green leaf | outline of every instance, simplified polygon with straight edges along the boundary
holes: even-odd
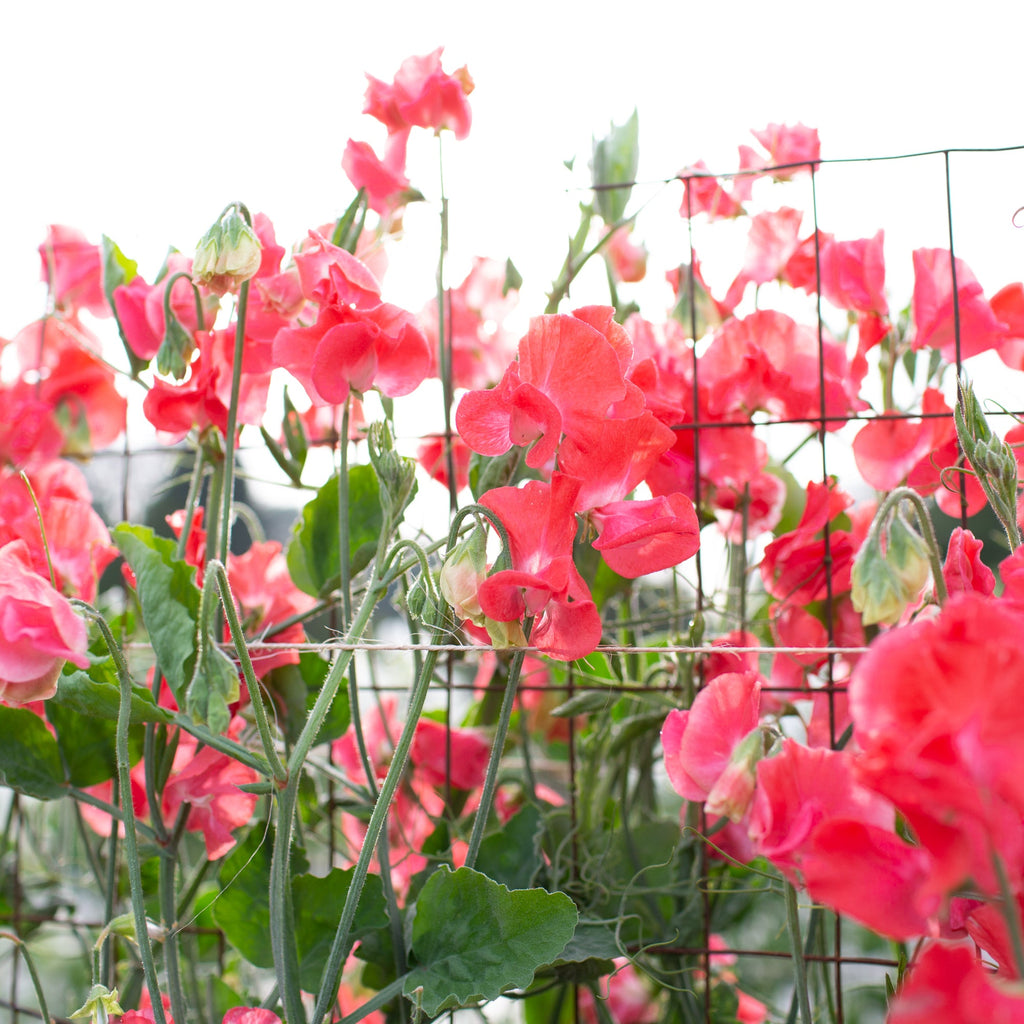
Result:
[[[121,523],[112,530],[112,540],[124,556],[135,575],[142,616],[161,670],[180,706],[184,706],[186,689],[192,678],[195,656],[196,625],[201,595],[194,581],[195,568],[175,557],[175,542],[169,539],[157,537],[150,528]]]
[[[591,959],[612,960],[624,954],[616,940],[614,929],[603,923],[594,921],[580,920],[571,939],[562,951],[555,964],[581,962]]]
[[[294,526],[286,557],[291,578],[299,589],[313,596],[325,595],[336,589],[340,581],[340,566],[338,528],[339,504],[337,474],[318,491],[316,496],[304,507],[301,518]],[[350,571],[354,574],[366,567],[376,551],[378,537],[383,527],[383,520],[377,476],[372,466],[362,465],[349,468]]]
[[[116,742],[116,722],[82,715],[71,706],[59,704],[55,698],[46,703],[46,716],[56,731],[58,744],[63,756],[68,781],[73,785],[82,788],[110,780],[117,772]],[[143,731],[139,725],[129,731],[129,757],[134,763],[142,753]]]
[[[293,901],[295,912],[295,931],[300,966],[299,981],[304,990],[314,992],[318,990],[323,970],[326,965],[354,870],[334,868],[325,877],[303,874],[293,879]],[[361,895],[350,937],[355,940],[368,933],[389,927],[382,882],[379,876],[369,875]]]
[[[206,723],[212,732],[219,734],[227,730],[230,720],[229,704],[238,700],[240,689],[238,670],[232,660],[217,646],[207,643],[203,648],[201,660],[186,692],[185,709],[195,721]]]
[[[539,854],[540,834],[542,829],[540,812],[536,806],[528,804],[515,814],[500,831],[489,836],[482,841],[476,863],[477,870],[511,889],[520,889],[529,887],[544,864]]]
[[[44,800],[58,798],[66,794],[65,776],[56,739],[50,734],[41,718],[27,709],[0,706],[0,783],[22,794]]]
[[[594,141],[591,165],[593,184],[595,188],[595,204],[600,215],[607,225],[613,224],[623,217],[637,172],[639,155],[638,142],[639,125],[638,113],[635,109],[627,122],[620,126],[612,125],[609,134],[601,141]],[[607,187],[621,185],[625,187]]]
[[[118,316],[113,296],[114,291],[121,285],[129,285],[137,275],[137,262],[127,258],[113,240],[104,234],[101,245],[103,265],[103,288],[109,306],[114,316],[122,342],[130,364],[132,375],[135,376],[148,365],[148,360],[141,359],[131,348]]]
[[[250,963],[258,967],[272,967],[274,962],[270,934],[269,894],[271,862],[274,843],[274,830],[257,824],[242,842],[231,851],[222,863],[218,875],[221,892],[213,908],[213,917],[229,942]],[[309,864],[299,850],[293,850],[291,860],[293,873],[304,873]]]
[[[56,705],[85,718],[99,719],[116,722],[119,715],[120,692],[111,661],[107,661],[92,665],[89,669],[67,671],[59,678],[57,693],[48,703],[48,707]],[[149,690],[137,685],[132,685],[130,721],[134,725],[149,722],[172,723],[175,717],[173,712],[156,704]]]
[[[465,866],[454,872],[442,867],[429,878],[416,902],[410,945],[418,963],[405,979],[404,994],[431,1017],[443,1010],[493,999],[509,988],[527,988],[538,968],[555,960],[572,937],[579,916],[576,907],[564,892],[549,893],[542,889],[512,890]]]

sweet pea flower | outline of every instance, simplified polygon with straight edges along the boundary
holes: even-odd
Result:
[[[97,317],[109,317],[110,312],[103,286],[102,252],[99,246],[89,242],[82,232],[64,225],[49,225],[45,241],[38,248],[41,260],[41,279],[49,284],[54,303],[57,308],[71,312],[85,310]]]
[[[355,189],[365,189],[369,207],[381,216],[393,213],[404,205],[404,197],[410,188],[410,180],[405,176],[406,147],[409,129],[389,135],[383,158],[379,157],[368,143],[349,139],[342,158],[342,168]]]
[[[801,123],[791,126],[772,123],[762,130],[750,130],[753,136],[767,152],[767,157],[763,157],[750,147],[740,146],[740,170],[755,170],[772,167],[771,175],[778,181],[787,180],[816,166],[820,155],[820,142],[817,130],[805,126]]]
[[[911,345],[916,350],[926,346],[940,350],[946,361],[953,362],[958,354],[962,359],[1000,346],[1009,334],[1009,328],[998,319],[980,284],[967,264],[959,258],[954,261],[949,251],[944,249],[918,249],[913,252],[914,280],[912,316],[916,328]],[[954,311],[953,272],[956,276],[956,307]],[[955,319],[959,320],[959,354]]]
[[[747,744],[751,734],[759,731],[760,681],[752,673],[727,673],[717,677],[700,690],[688,710],[671,710],[663,726],[661,736],[666,769],[673,788],[686,799],[703,804],[715,796],[718,803],[724,793],[719,784],[730,768],[735,753]],[[740,807],[736,800],[728,801],[731,820],[738,821],[743,817],[753,793],[752,776],[744,807]]]
[[[890,1007],[887,1024],[1014,1024],[1024,1019],[1024,998],[1018,985],[1005,984],[993,975],[979,959],[970,946],[935,942],[927,944],[914,962]]]
[[[10,704],[23,704],[31,701],[48,699],[56,693],[58,678],[66,660],[81,668],[88,667],[86,626],[69,602],[33,570],[28,547],[24,541],[15,540],[0,547],[0,701]]]
[[[441,64],[442,46],[426,55],[410,57],[403,62],[390,85],[369,75],[364,112],[380,120],[392,135],[410,126],[432,128],[438,133],[444,129],[452,129],[457,139],[465,139],[471,127],[471,113],[467,98],[475,86],[465,66],[450,74],[443,71]]]

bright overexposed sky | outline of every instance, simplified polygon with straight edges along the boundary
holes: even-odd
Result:
[[[947,147],[1008,146],[1024,142],[1018,79],[1024,17],[1014,5],[990,0],[955,7],[893,0],[844,4],[735,0],[730,4],[532,0],[503,5],[464,0],[375,3],[188,0],[178,2],[53,0],[8,6],[0,49],[0,129],[4,154],[0,209],[0,336],[8,337],[43,310],[36,249],[50,221],[75,225],[95,241],[110,234],[151,280],[169,244],[188,251],[227,201],[238,198],[271,216],[286,247],[341,212],[352,194],[339,162],[349,136],[380,146],[384,129],[361,112],[366,71],[389,81],[403,58],[445,45],[445,68],[467,65],[474,80],[472,132],[467,140],[444,139],[445,186],[451,201],[452,284],[476,254],[513,258],[524,274],[530,315],[557,273],[580,194],[566,189],[585,181],[591,137],[639,108],[642,180],[664,179],[700,157],[714,170],[730,170],[750,128],[800,121],[819,130],[824,157],[873,156]],[[886,226],[895,302],[902,306],[911,280],[898,223],[907,224],[907,246],[947,244],[941,157],[913,164],[836,169],[820,179],[819,208],[823,228],[853,238]],[[958,253],[967,259],[989,293],[1024,272],[1024,236],[1008,220],[1024,199],[1024,156],[1013,154],[998,159],[958,158],[954,163]],[[412,305],[431,293],[437,244],[437,146],[428,132],[416,132],[409,146],[409,176],[429,201],[409,212],[400,296],[384,296]],[[669,188],[648,227],[656,257],[669,265],[684,257],[677,184]],[[577,155],[575,175],[561,163]]]

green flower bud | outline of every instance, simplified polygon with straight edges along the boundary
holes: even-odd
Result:
[[[199,241],[193,263],[192,277],[197,284],[204,285],[217,294],[222,295],[228,292],[236,293],[241,283],[255,276],[259,269],[261,261],[261,244],[255,232],[237,204],[231,204]]]
[[[852,572],[852,599],[855,610],[862,614],[864,624],[891,624],[898,621],[908,605],[917,599],[929,579],[930,563],[927,545],[921,536],[907,523],[901,512],[895,511],[885,529],[873,528],[855,560]],[[884,553],[880,542],[883,532],[886,540]]]
[[[475,525],[469,535],[459,542],[447,556],[441,569],[439,581],[441,593],[459,619],[468,620],[479,626],[484,626],[485,618],[477,596],[479,586],[487,576],[486,553],[486,536],[484,530]]]
[[[120,1015],[125,1012],[118,1003],[118,989],[110,990],[102,985],[97,984],[92,987],[85,1003],[82,1007],[70,1014],[70,1019],[77,1019],[88,1018],[92,1024],[107,1024],[112,1015]]]

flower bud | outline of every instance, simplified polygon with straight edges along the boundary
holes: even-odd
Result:
[[[255,276],[261,264],[261,244],[256,234],[237,204],[231,204],[220,218],[204,235],[198,243],[193,263],[192,276],[197,284],[206,286],[216,294],[222,295],[228,292],[236,292],[241,283]]]
[[[480,585],[486,577],[486,535],[479,526],[474,526],[469,535],[458,543],[447,556],[440,572],[440,591],[460,620],[469,620],[479,627],[484,625],[485,617],[479,602],[478,591]]]
[[[909,604],[916,599],[928,580],[930,565],[927,548],[924,541],[907,523],[901,514],[897,511],[884,531],[873,529],[855,559],[852,571],[852,600],[855,610],[862,614],[864,624],[892,624],[898,621]],[[885,552],[882,551],[881,532],[886,534]]]
[[[107,1024],[112,1015],[120,1015],[124,1013],[118,1001],[118,992],[116,988],[112,990],[108,989],[103,985],[97,984],[91,988],[85,1004],[71,1014],[69,1019],[77,1019],[88,1018],[92,1024]]]
[[[765,753],[761,727],[755,727],[736,745],[724,770],[707,796],[704,809],[709,815],[726,817],[735,822],[741,821],[745,815],[753,798],[756,779],[756,765]]]

